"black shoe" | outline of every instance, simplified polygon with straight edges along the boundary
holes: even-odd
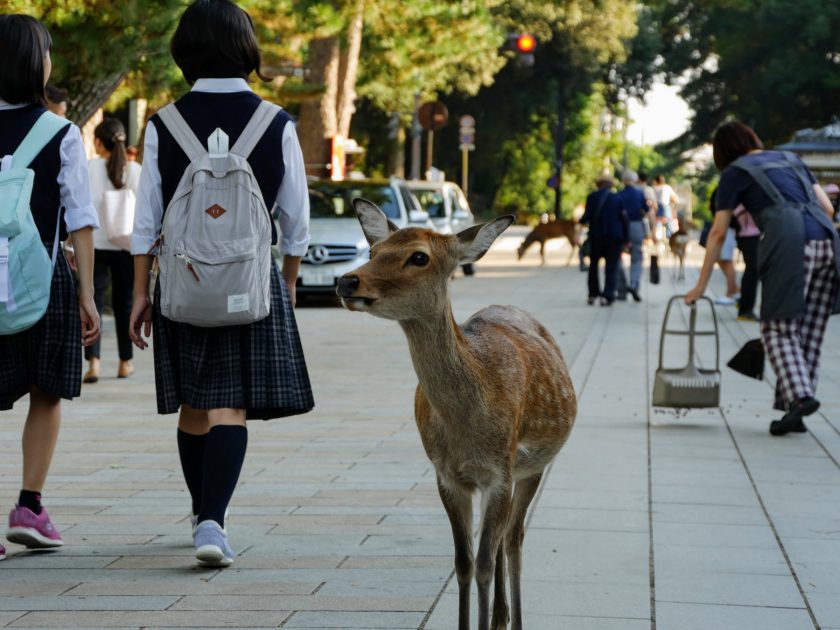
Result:
[[[580,265],[579,268],[581,272],[588,272],[589,268],[589,266],[585,265]]]
[[[770,424],[769,431],[772,436],[783,436],[790,432],[797,433],[804,433],[808,431],[801,417],[793,415],[789,411],[782,419],[773,421]]]
[[[642,299],[639,294],[637,289],[629,289],[628,292],[633,298],[637,303],[642,301]]]
[[[627,294],[617,294],[615,299],[621,301],[626,301],[627,299]]]
[[[771,422],[770,427],[770,433],[775,436],[782,436],[789,432],[804,433],[807,429],[802,420],[803,417],[810,415],[816,412],[820,406],[820,402],[812,397],[807,397],[798,400],[792,403],[787,413],[779,420]]]
[[[587,298],[587,304],[591,306],[592,305],[594,305],[596,298],[591,296]]]

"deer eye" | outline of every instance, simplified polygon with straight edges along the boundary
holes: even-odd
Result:
[[[422,267],[427,265],[429,261],[429,257],[426,253],[422,252],[416,252],[411,255],[409,262],[416,266]]]

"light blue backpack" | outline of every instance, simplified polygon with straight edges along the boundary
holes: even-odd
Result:
[[[13,155],[3,157],[0,166],[0,335],[9,335],[31,328],[42,318],[49,304],[52,275],[58,253],[60,224],[57,220],[56,232],[51,259],[44,246],[30,209],[30,203],[35,174],[29,165],[56,134],[67,125],[68,121],[46,111],[31,129]],[[60,208],[56,208],[57,219]]]

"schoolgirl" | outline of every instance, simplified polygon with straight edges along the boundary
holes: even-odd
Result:
[[[93,228],[98,227],[96,211],[91,202],[87,166],[79,128],[67,122],[28,165],[35,173],[30,207],[42,241],[49,252],[55,252],[50,299],[45,315],[33,327],[13,334],[0,334],[0,410],[10,410],[20,398],[29,394],[29,409],[23,432],[23,481],[17,504],[9,516],[8,540],[32,548],[62,546],[61,537],[40,501],[59,432],[62,400],[79,396],[81,387],[82,344],[89,345],[99,337],[99,318],[93,299]],[[50,35],[42,24],[27,15],[0,15],[0,129],[0,156],[12,155],[39,119],[46,115],[44,86],[51,72]],[[66,259],[55,249],[57,242],[67,239],[69,232],[76,244],[79,284],[78,291]],[[0,557],[6,551],[0,545]]]
[[[131,310],[134,273],[134,263],[132,255],[119,244],[110,240],[105,228],[109,218],[107,212],[133,213],[133,205],[140,178],[140,164],[127,160],[125,127],[117,118],[107,118],[94,129],[94,145],[98,157],[89,162],[92,198],[99,214],[99,222],[102,227],[94,233],[95,262],[94,269],[94,298],[99,314],[103,313],[106,290],[110,282],[111,292],[111,302],[114,315],[120,363],[117,374],[119,378],[128,378],[133,372],[133,348],[129,334],[129,319]],[[99,380],[100,370],[101,342],[97,342],[84,351],[89,367],[83,378],[84,383],[94,383]],[[116,204],[124,207],[108,208],[108,204]]]
[[[199,564],[228,567],[234,559],[225,528],[225,512],[238,480],[247,445],[246,419],[269,419],[307,412],[314,404],[293,311],[300,259],[308,247],[309,202],[303,159],[291,116],[280,110],[247,158],[268,209],[278,209],[284,256],[282,274],[271,262],[270,313],[265,319],[239,326],[204,327],[173,321],[162,314],[159,282],[152,302],[149,295],[150,273],[164,214],[191,160],[157,113],[146,126],[144,158],[136,210],[132,249],[135,256],[135,287],[130,329],[132,340],[141,350],[147,346],[145,339],[153,329],[158,413],[179,413],[177,440],[184,478],[192,500],[193,539]],[[183,13],[171,43],[172,56],[193,89],[174,104],[194,136],[207,148],[206,139],[220,127],[233,147],[262,101],[249,87],[247,79],[253,72],[262,79],[260,55],[250,15],[228,0],[196,0]],[[206,213],[218,217],[211,206]]]
[[[718,191],[718,209],[708,237],[705,256],[697,286],[685,296],[686,303],[691,303],[703,293],[735,210],[742,203],[761,231],[757,255],[762,291],[760,318],[762,340],[769,360],[777,377],[774,408],[786,412],[782,419],[771,422],[770,433],[777,436],[807,430],[802,418],[817,411],[821,403],[815,398],[823,338],[829,316],[840,311],[840,240],[831,220],[834,212],[829,200],[801,159],[793,154],[763,149],[761,141],[751,128],[739,122],[723,124],[716,132],[713,141],[714,163],[722,171]]]

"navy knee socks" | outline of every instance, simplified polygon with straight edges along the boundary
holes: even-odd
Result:
[[[246,427],[237,425],[219,425],[211,428],[206,437],[200,507],[198,514],[198,522],[213,520],[224,528],[224,514],[238,481],[247,448],[248,434]]]
[[[179,429],[177,433],[177,440],[180,459],[184,478],[191,496],[192,506],[192,513],[197,515],[200,511],[201,503],[204,463],[205,446],[207,439],[207,434],[201,435],[195,435],[187,433]]]

